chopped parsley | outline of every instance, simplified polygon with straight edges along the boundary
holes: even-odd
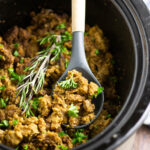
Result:
[[[17,125],[18,124],[18,120],[13,120],[13,126]]]
[[[11,76],[11,80],[14,81],[18,81],[20,83],[23,79],[25,75],[19,75],[16,73],[15,73],[13,68],[9,68],[8,71]]]
[[[87,36],[90,34],[87,32],[85,32],[84,35]]]
[[[84,134],[83,132],[82,134],[83,130],[80,130],[80,129],[76,131],[74,135],[74,137],[72,141],[73,144],[80,143],[84,142],[82,141],[86,139],[84,138],[87,138],[86,134],[85,136]]]
[[[106,116],[107,120],[109,118],[111,118],[111,114],[107,114]]]
[[[19,47],[19,43],[15,43],[14,46],[14,48],[18,48]]]
[[[25,149],[23,150],[28,150],[28,145],[26,143],[23,148]]]
[[[79,110],[78,112],[77,107],[78,106],[74,106],[72,103],[68,111],[68,115],[74,117],[78,117]]]
[[[1,80],[5,79],[5,76],[1,76],[0,79]]]
[[[62,23],[62,24],[56,26],[56,29],[65,29],[66,27],[66,23]]]
[[[69,63],[69,62],[66,58],[65,60],[65,68],[67,68]]]
[[[66,42],[72,40],[72,35],[67,31],[66,30],[64,34],[66,34],[61,36],[63,37],[61,37],[63,42]]]
[[[6,88],[6,86],[0,86],[0,90],[5,90]]]
[[[39,103],[39,99],[38,98],[34,98],[32,102],[32,105],[31,105],[33,109],[37,110],[38,108]]]
[[[97,56],[100,52],[98,49],[96,49],[95,53]]]
[[[24,58],[23,56],[20,60],[20,64],[23,64],[24,60]]]
[[[17,50],[15,50],[13,54],[13,55],[17,57],[20,56]]]
[[[69,135],[63,131],[59,132],[58,134],[60,137],[67,136]]]
[[[62,150],[68,150],[68,147],[66,147],[63,145],[58,145],[58,148]]]
[[[73,88],[73,89],[77,88],[78,84],[74,81],[73,77],[73,73],[70,78],[70,79],[63,81],[62,81],[59,83],[60,87],[64,89],[68,89]]]
[[[0,124],[0,127],[5,127],[5,128],[9,127],[9,122],[6,120],[2,120]]]
[[[0,55],[0,59],[2,59],[2,57],[4,56]]]
[[[10,99],[6,98],[5,100],[2,98],[0,98],[0,106],[1,108],[5,108],[6,106],[6,102]]]
[[[97,98],[97,96],[101,94],[103,92],[104,88],[102,87],[98,87],[97,93],[92,96],[92,97]]]

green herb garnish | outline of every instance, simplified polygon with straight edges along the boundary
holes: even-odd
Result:
[[[78,106],[74,106],[72,103],[68,111],[68,115],[74,117],[78,117],[79,110],[78,112],[77,107]]]
[[[0,59],[2,59],[2,57],[4,56],[0,55]]]
[[[97,56],[100,52],[98,49],[96,49],[95,53]]]
[[[28,150],[28,145],[26,143],[23,148],[25,149],[23,150]]]
[[[11,80],[14,81],[19,81],[17,82],[21,83],[23,79],[25,76],[26,75],[19,75],[16,73],[15,73],[13,68],[9,68],[8,71],[11,76]]]
[[[5,90],[6,88],[6,86],[0,86],[0,90]]]
[[[20,56],[17,50],[15,50],[13,55],[17,57]]]
[[[5,78],[5,76],[1,76],[0,79],[0,80],[4,80]]]
[[[26,104],[22,105],[23,110],[25,110],[25,114],[27,118],[31,116],[35,116],[31,109],[30,110],[31,100],[27,103],[29,104]],[[22,99],[22,98],[21,97],[21,99]],[[21,102],[22,102],[22,101],[21,100]]]
[[[20,60],[20,64],[23,64],[24,60],[23,56]]]
[[[72,35],[67,31],[63,34],[65,35],[60,36],[62,37],[62,41],[65,42],[72,40]]]
[[[18,120],[13,120],[13,126],[16,126],[18,124]]]
[[[62,24],[56,26],[56,29],[62,29],[66,28],[66,23],[62,23]]]
[[[111,114],[107,114],[106,116],[107,120],[109,118],[111,118]]]
[[[32,105],[31,105],[33,109],[37,110],[38,108],[39,103],[39,99],[38,98],[34,98],[32,102]]]
[[[68,150],[68,147],[66,147],[63,145],[58,145],[58,148],[62,150]]]
[[[63,81],[62,81],[59,83],[60,87],[64,89],[68,89],[73,88],[73,89],[77,88],[78,84],[74,81],[73,77],[73,73],[70,78],[70,79]]]
[[[31,112],[31,108],[37,108],[37,102],[36,105],[34,103],[30,102],[34,94],[37,94],[42,88],[44,84],[46,71],[49,64],[49,61],[56,61],[60,59],[61,53],[63,53],[66,49],[64,46],[64,42],[66,42],[72,39],[72,36],[67,32],[63,33],[65,34],[59,35],[58,35],[47,33],[47,36],[39,40],[40,45],[45,45],[45,43],[47,47],[39,52],[37,57],[36,55],[36,57],[32,59],[31,64],[29,67],[25,68],[25,71],[28,73],[26,77],[23,78],[23,81],[18,88],[18,92],[17,96],[20,96],[20,106],[23,110],[23,113],[26,113],[26,116],[34,115],[32,111]]]
[[[5,128],[9,127],[9,122],[6,120],[2,120],[0,124],[0,127],[5,127]]]
[[[80,143],[82,143],[83,139],[84,141],[86,137],[87,139],[87,136],[83,135],[85,134],[81,132],[83,131],[77,130],[74,135],[74,137],[72,141],[73,144]]]
[[[6,102],[10,99],[6,98],[5,100],[2,98],[0,98],[0,106],[1,108],[5,108],[6,106]]]
[[[25,67],[24,71],[26,72],[30,70],[30,67]]]
[[[66,58],[65,60],[65,68],[67,68],[69,63],[69,62]]]
[[[88,32],[84,32],[84,35],[87,36],[90,34]]]
[[[107,114],[106,118],[107,116],[107,118],[111,118],[111,114]]]
[[[92,96],[92,97],[97,98],[97,96],[101,94],[103,92],[104,88],[102,87],[98,87],[97,93]]]
[[[19,47],[19,43],[15,43],[14,46],[14,48],[18,48]]]
[[[60,137],[67,136],[69,135],[63,131],[61,132],[58,133],[58,134]]]

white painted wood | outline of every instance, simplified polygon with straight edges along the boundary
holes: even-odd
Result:
[[[85,30],[85,10],[86,0],[72,0],[72,32],[80,31],[84,32]]]

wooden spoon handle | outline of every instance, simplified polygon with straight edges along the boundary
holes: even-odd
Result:
[[[80,31],[83,32],[85,31],[85,6],[86,0],[72,0],[72,32]]]

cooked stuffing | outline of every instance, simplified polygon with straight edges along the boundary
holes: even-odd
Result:
[[[26,69],[30,64],[32,58],[36,56],[38,52],[45,48],[46,45],[40,45],[38,41],[46,36],[46,33],[51,33],[59,35],[66,33],[71,35],[71,20],[66,14],[59,15],[50,10],[44,9],[38,14],[34,12],[31,13],[32,20],[30,25],[23,29],[22,27],[15,26],[6,33],[4,37],[0,37],[0,142],[13,148],[31,150],[47,150],[51,149],[58,150],[67,150],[87,141],[107,127],[120,109],[120,101],[115,88],[116,83],[109,79],[114,76],[114,68],[112,62],[113,58],[111,53],[108,50],[108,41],[105,37],[102,30],[96,25],[92,27],[86,24],[85,47],[87,60],[92,71],[104,88],[105,98],[104,108],[96,121],[88,127],[84,129],[80,129],[76,130],[71,128],[80,124],[85,124],[90,122],[95,117],[94,112],[95,107],[92,103],[92,98],[97,97],[97,93],[104,89],[98,89],[99,87],[93,82],[88,83],[88,80],[82,76],[83,75],[75,70],[68,72],[68,76],[66,78],[67,82],[61,82],[56,85],[54,90],[53,97],[51,97],[51,92],[60,76],[62,75],[66,68],[70,59],[72,44],[71,40],[64,42],[65,51],[60,54],[58,60],[49,61],[44,83],[43,88],[30,99],[30,107],[24,114],[21,106],[20,108],[20,96],[16,97],[17,93],[17,86],[27,74]],[[69,124],[68,128],[64,128],[61,124]]]

